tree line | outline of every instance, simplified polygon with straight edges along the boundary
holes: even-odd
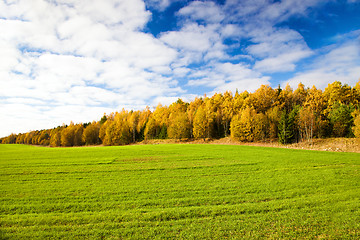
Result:
[[[123,110],[103,116],[99,121],[65,125],[54,128],[34,131],[18,134],[13,134],[0,139],[1,143],[31,144],[35,145],[54,146],[111,145],[124,145],[151,139],[208,139],[228,137],[241,141],[278,141],[283,144],[305,141],[310,141],[314,138],[341,137],[360,137],[360,81],[353,87],[337,81],[327,85],[324,91],[314,87],[306,88],[301,82],[295,91],[288,85],[283,89],[263,85],[253,93],[236,91],[235,95],[228,91],[214,94],[211,98],[206,96],[195,99],[188,103],[180,99],[168,106],[158,105],[152,112],[148,106],[144,110],[132,111]]]

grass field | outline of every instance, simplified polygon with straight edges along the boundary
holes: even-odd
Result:
[[[360,239],[360,153],[339,153],[243,146],[192,144],[168,145],[140,145],[117,147],[48,148],[22,145],[0,145],[0,239],[167,239],[295,239]]]

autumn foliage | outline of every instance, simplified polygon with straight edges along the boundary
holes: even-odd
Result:
[[[195,98],[192,102],[188,103],[180,99],[168,106],[158,105],[153,112],[148,107],[141,111],[130,111],[124,110],[103,116],[99,121],[93,121],[92,123],[63,125],[56,128],[11,135],[1,139],[1,143],[9,143],[57,146],[106,145],[123,145],[153,139],[197,139],[231,137],[236,140],[243,141],[278,141],[284,144],[303,141],[310,141],[314,138],[339,137],[360,137],[360,81],[353,87],[337,82],[328,85],[323,92],[315,87],[307,88],[300,83],[295,91],[288,84],[284,89],[278,88],[274,89],[269,86],[264,85],[252,93],[245,92],[232,94],[228,91],[222,94],[218,93],[211,97]]]

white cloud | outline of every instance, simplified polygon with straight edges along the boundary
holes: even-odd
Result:
[[[247,48],[248,53],[258,58],[253,68],[262,72],[266,72],[270,73],[275,72],[281,72],[294,71],[296,67],[297,62],[312,55],[313,53],[307,45],[301,35],[296,31],[288,29],[276,29],[268,26],[261,29],[258,29],[251,32],[252,41],[257,44],[249,45]]]
[[[213,30],[203,26],[194,23],[184,26],[180,31],[173,31],[162,34],[160,38],[163,41],[167,44],[171,46],[179,49],[185,51],[204,52],[208,50],[212,47],[214,41],[217,37]]]
[[[144,107],[155,96],[172,96],[183,93],[176,80],[162,75],[171,73],[171,65],[177,58],[178,52],[149,34],[141,31],[152,16],[145,6],[144,2],[140,0],[124,1],[120,0],[92,1],[58,0],[54,1],[36,0],[32,1],[20,0],[13,3],[0,2],[0,27],[2,31],[0,38],[0,95],[2,111],[2,124],[8,127],[0,130],[1,136],[16,132],[39,128],[49,127],[69,121],[92,121],[106,112],[118,110],[123,107],[134,108]],[[30,111],[34,113],[21,116],[22,121],[30,122],[20,129],[10,122],[15,118],[20,119],[17,114],[22,111],[26,113]],[[43,102],[47,103],[49,109],[44,108]]]
[[[272,57],[295,50],[309,50],[302,36],[297,32],[293,30],[289,29],[277,29],[270,26],[263,26],[262,28],[253,30],[249,33],[251,40],[254,44],[247,47],[248,52],[253,55],[257,57]]]
[[[295,62],[296,62],[311,55],[313,53],[309,50],[307,51],[306,50],[302,51],[292,51],[289,53],[285,53],[277,56],[264,59],[256,62],[253,68],[261,72],[265,72],[269,73],[276,72],[281,72],[294,71],[296,67]]]
[[[309,70],[298,72],[295,77],[294,77],[285,82],[290,84],[292,87],[296,87],[301,81],[304,85],[309,86],[316,85],[316,87],[324,89],[329,83],[336,81],[340,81],[344,84],[348,84],[353,86],[359,81],[360,73],[360,51],[358,39],[349,39],[341,45],[334,45],[330,47],[326,47],[323,51],[327,51],[314,59]]]
[[[288,19],[293,16],[298,15],[306,15],[308,10],[311,8],[320,5],[327,0],[293,0],[279,1],[257,0],[244,0],[240,1],[236,0],[227,0],[224,7],[227,13],[230,17],[229,20],[233,22],[246,21],[250,18],[252,20],[247,22],[265,23],[273,25]]]
[[[121,0],[108,0],[104,1],[92,0],[84,1],[70,0],[58,0],[57,3],[60,4],[66,4],[66,6],[71,6],[76,10],[78,14],[87,16],[91,16],[92,21],[100,23],[105,25],[110,26],[117,24],[121,24],[125,28],[132,30],[142,29],[149,19],[151,15],[150,12],[145,10],[145,3],[140,0],[125,1]]]
[[[187,6],[181,9],[178,13],[179,15],[188,17],[192,20],[200,20],[212,23],[218,23],[222,21],[225,17],[220,7],[215,4],[215,3],[210,1],[206,2],[199,1],[195,1],[193,2],[192,2]]]
[[[238,89],[242,91],[246,90],[250,91],[254,91],[263,84],[269,84],[270,77],[263,76],[258,72],[251,70],[249,66],[243,64],[221,63],[213,63],[207,67],[200,70],[196,71],[189,75],[190,80],[188,84],[190,86],[202,86],[211,87],[214,89],[211,94],[218,92],[223,92],[229,90],[234,91]]]
[[[183,0],[145,0],[146,4],[152,8],[156,9],[160,11],[164,11],[165,10],[172,4],[176,2],[179,2]]]

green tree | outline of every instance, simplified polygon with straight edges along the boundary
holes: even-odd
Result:
[[[298,108],[294,108],[290,113],[288,113],[284,110],[282,113],[279,123],[278,130],[279,128],[278,138],[279,136],[279,142],[283,144],[286,144],[291,143],[297,140],[298,126],[297,127]]]
[[[332,126],[332,132],[334,137],[353,137],[352,128],[354,120],[352,116],[352,112],[354,111],[354,107],[351,105],[347,105],[339,102],[335,102],[337,103],[334,103],[331,110],[329,114],[330,122]]]

